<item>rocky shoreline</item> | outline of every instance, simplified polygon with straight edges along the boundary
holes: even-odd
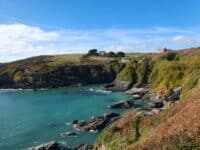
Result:
[[[64,146],[58,142],[54,141],[50,142],[43,144],[33,147],[26,149],[27,150],[92,150],[93,148],[93,146],[85,144],[81,144],[78,146],[74,148],[69,148],[65,146]]]
[[[71,123],[71,126],[75,129],[81,131],[92,132],[96,132],[102,130],[107,127],[112,123],[120,118],[120,114],[114,113],[107,113],[109,114],[105,114],[101,116],[99,116],[92,118],[88,121],[78,121],[76,120]]]
[[[146,86],[142,88],[136,88],[134,87],[129,89],[123,92],[132,95],[132,98],[128,100],[119,102],[112,104],[108,105],[107,107],[111,109],[131,109],[131,108],[135,110],[137,115],[149,116],[157,114],[162,111],[179,102],[178,100],[180,99],[181,91],[181,87],[175,87],[171,89],[167,95],[163,95],[161,91],[152,92],[147,88],[145,88],[149,86]],[[139,99],[144,103],[148,105],[149,107],[148,109],[144,108],[136,108],[135,106],[135,102]],[[107,89],[111,90],[110,86],[109,88],[106,87],[104,87]],[[118,87],[119,88],[115,88],[111,87],[114,89],[121,89]]]
[[[127,94],[133,95],[131,96],[133,97],[127,100],[118,102],[107,106],[110,109],[135,109],[138,115],[148,116],[157,114],[175,103],[180,99],[181,89],[181,87],[176,87],[170,90],[169,94],[164,96],[162,94],[160,91],[154,92],[150,92],[148,88],[134,88],[136,87],[123,91]],[[87,121],[81,121],[75,120],[70,124],[74,129],[78,131],[91,132],[96,132],[101,131],[108,127],[114,122],[121,118],[121,115],[116,113],[109,113],[101,116],[94,117],[90,119]],[[92,150],[93,148],[94,147],[86,144],[82,144],[74,148],[63,147],[63,146],[58,143],[58,142],[54,141],[31,148],[27,149],[30,150]],[[139,99],[144,103],[145,103],[150,106],[149,109],[139,108],[135,108],[135,101],[139,100]],[[68,131],[70,132],[65,132],[60,134],[61,137],[74,137],[78,136],[78,134],[74,132]],[[107,88],[111,85],[108,85],[104,88],[111,90],[111,88]]]

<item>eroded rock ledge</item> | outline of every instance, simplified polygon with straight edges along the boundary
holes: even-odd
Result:
[[[51,142],[43,144],[33,147],[26,149],[29,150],[71,150],[71,149],[61,146],[58,142],[54,141]]]
[[[85,144],[82,144],[74,148],[69,148],[62,145],[58,142],[54,141],[50,142],[43,144],[33,147],[26,149],[29,150],[92,150],[93,148],[93,146]]]
[[[88,121],[75,121],[71,123],[72,127],[78,130],[85,131],[95,131],[102,130],[108,126],[113,122],[119,119],[120,117],[120,115],[116,113],[107,113],[109,114],[105,114],[102,116],[95,117],[91,119]]]

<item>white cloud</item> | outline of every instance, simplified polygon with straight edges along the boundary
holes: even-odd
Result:
[[[37,26],[33,26],[17,23],[12,24],[0,24],[0,62],[5,62],[23,58],[38,55],[50,54],[71,53],[76,53],[87,52],[88,49],[92,48],[96,48],[105,50],[109,51],[111,50],[115,51],[144,52],[154,51],[160,47],[181,48],[193,46],[199,46],[198,44],[200,41],[200,34],[198,30],[190,29],[169,28],[163,27],[157,27],[149,29],[113,29],[91,30],[71,30],[67,29],[57,30],[46,30],[41,28]]]
[[[192,43],[196,44],[194,43],[200,43],[200,37],[192,36],[193,37],[188,36],[184,36],[178,35],[180,36],[175,36],[172,40],[174,43],[179,44],[194,44]]]

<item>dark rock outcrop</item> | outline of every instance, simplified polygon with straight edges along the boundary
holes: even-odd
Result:
[[[76,137],[78,135],[74,132],[64,132],[59,135],[62,137]]]
[[[112,82],[115,78],[116,77],[116,73],[112,68],[110,64],[94,64],[96,65],[90,64],[92,65],[74,65],[55,67],[49,68],[47,67],[42,70],[35,72],[37,71],[28,71],[27,69],[21,68],[17,68],[13,70],[15,71],[10,72],[1,73],[1,71],[4,72],[4,67],[0,68],[0,84],[0,88],[20,88],[25,89],[29,88],[33,89],[48,88],[53,88],[65,86],[78,85],[98,84],[103,83],[108,83]]]
[[[58,142],[53,141],[48,143],[42,144],[41,145],[34,147],[26,149],[28,150],[71,150],[68,148],[66,148],[60,145]]]
[[[167,101],[176,101],[180,99],[181,91],[181,87],[176,87],[172,89],[171,89],[167,97]]]
[[[33,147],[26,149],[29,150],[92,150],[93,148],[93,146],[86,144],[81,144],[78,146],[74,148],[68,148],[61,145],[57,142],[55,141],[51,141],[53,142],[50,142],[43,144]]]
[[[164,98],[162,94],[161,93],[161,92],[157,91],[159,92],[147,93],[142,97],[142,101],[146,103],[150,103],[154,104],[156,102],[164,101],[165,100],[165,96]]]
[[[93,146],[85,144],[82,144],[73,149],[74,150],[93,150]]]
[[[175,87],[173,88],[172,88],[166,96],[162,95],[162,93],[158,91],[159,92],[148,93],[144,94],[144,96],[142,98],[143,101],[146,102],[150,103],[151,102],[153,103],[163,101],[172,101],[170,102],[176,101],[180,99],[181,91],[181,87]]]
[[[143,98],[142,96],[142,101],[145,103],[147,103],[153,107],[154,108],[161,109],[165,109],[167,108],[176,101],[180,99],[181,89],[181,87],[176,87],[172,88],[169,92],[168,95],[162,95],[162,93],[158,91],[159,92],[148,93],[148,92],[144,94]]]
[[[111,113],[107,114],[104,114],[106,115],[96,117],[91,119],[92,120],[86,121],[85,121],[74,123],[72,125],[73,128],[84,131],[92,131],[101,130],[105,128],[109,125],[116,120],[120,118],[120,115],[116,113]]]
[[[158,102],[155,102],[153,108],[163,108],[164,106],[164,102],[162,101]]]
[[[134,87],[130,89],[125,92],[132,95],[143,95],[148,92],[148,89],[146,88],[136,88]]]
[[[125,101],[120,102],[113,104],[109,105],[108,108],[113,109],[126,109],[130,108],[134,106],[134,101],[132,100],[127,100]]]
[[[105,87],[106,90],[113,91],[125,91],[129,89],[130,87],[130,82],[126,81],[115,80],[114,82],[106,86]]]

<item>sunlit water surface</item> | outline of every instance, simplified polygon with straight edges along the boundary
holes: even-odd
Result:
[[[74,120],[87,120],[94,116],[102,115],[102,114],[110,112],[124,113],[126,110],[111,110],[106,107],[108,105],[119,101],[128,99],[131,96],[121,93],[122,92],[109,93],[99,90],[102,89],[102,85],[98,86],[73,87],[54,89],[35,92],[31,91],[8,91],[0,90],[0,150],[4,150],[23,149],[37,145],[43,143],[51,141],[58,141],[71,147],[84,143],[89,144],[93,144],[96,138],[99,133],[92,133],[78,132],[78,136],[73,138],[62,138],[59,133],[70,131],[75,131],[66,123],[68,123]]]

